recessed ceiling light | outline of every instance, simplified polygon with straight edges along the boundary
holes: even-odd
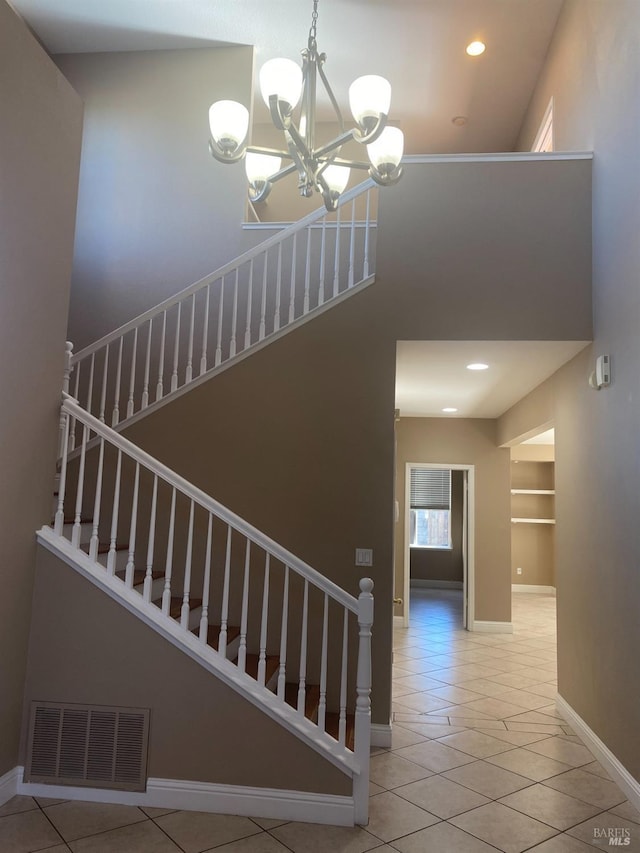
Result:
[[[486,47],[484,43],[480,41],[472,41],[466,48],[466,53],[471,56],[479,56],[484,52]]]
[[[458,411],[458,409],[453,407],[446,407],[441,410],[445,413],[454,413]]]
[[[480,371],[488,369],[490,365],[480,362],[475,363],[471,363],[465,366],[469,370],[476,371]]]

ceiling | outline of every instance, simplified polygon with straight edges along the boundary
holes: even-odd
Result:
[[[405,130],[406,154],[512,151],[564,0],[319,0],[318,49],[327,53],[326,73],[346,116],[348,84],[362,74],[378,73],[389,78],[393,89],[391,119]],[[256,46],[256,72],[265,60],[278,56],[297,57],[306,44],[312,9],[312,0],[10,0],[50,53],[143,50],[210,46],[221,43],[247,44]],[[478,38],[488,45],[484,55],[474,58],[465,55],[465,45]],[[455,115],[468,118],[464,127],[451,124]]]
[[[400,410],[400,416],[410,417],[497,418],[586,346],[588,342],[570,341],[399,341],[397,345],[396,389],[396,408]],[[466,364],[482,361],[490,366],[486,371],[472,371],[467,369]],[[458,412],[446,414],[441,410],[445,407],[456,407]]]

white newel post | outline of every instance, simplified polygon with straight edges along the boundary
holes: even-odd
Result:
[[[355,756],[359,766],[359,773],[354,776],[353,794],[354,798],[354,819],[356,824],[365,826],[368,822],[369,780],[371,721],[371,705],[370,701],[371,683],[371,631],[374,613],[373,582],[370,578],[361,578],[359,585],[361,591],[358,600],[359,641],[356,688],[355,733]]]

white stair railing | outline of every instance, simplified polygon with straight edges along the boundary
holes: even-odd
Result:
[[[374,184],[370,179],[342,195],[335,219],[322,208],[288,227],[221,268],[70,357],[74,376],[70,392],[79,403],[100,421],[115,426],[236,357],[243,354],[346,295],[356,287],[372,280],[375,260]]]
[[[68,395],[63,393],[60,474],[53,530],[46,529],[46,537],[81,567],[88,567],[99,578],[158,623],[170,621],[172,636],[183,637],[186,646],[226,675],[232,663],[234,683],[253,701],[275,713],[292,732],[304,735],[308,743],[353,775],[355,822],[367,822],[370,736],[371,627],[373,620],[372,580],[361,579],[359,598],[352,596],[291,553],[90,414]],[[71,422],[83,437],[75,454],[69,452]]]

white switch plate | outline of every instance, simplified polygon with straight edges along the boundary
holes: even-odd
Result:
[[[355,566],[373,566],[373,553],[372,549],[362,548],[357,548],[355,555]]]

